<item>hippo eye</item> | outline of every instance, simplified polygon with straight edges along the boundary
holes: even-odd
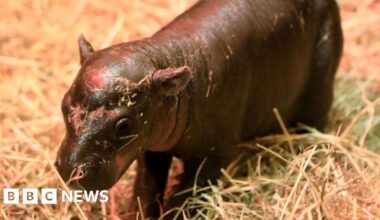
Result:
[[[130,132],[130,124],[128,119],[127,118],[123,118],[118,121],[117,122],[115,126],[115,129],[117,137],[122,137],[127,136]]]

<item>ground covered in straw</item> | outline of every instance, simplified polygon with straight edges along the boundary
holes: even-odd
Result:
[[[241,148],[255,153],[250,160],[237,162],[229,167],[219,185],[210,187],[213,194],[199,193],[201,197],[188,201],[189,206],[201,207],[197,217],[224,219],[380,219],[380,98],[380,2],[376,0],[340,0],[345,36],[345,52],[336,85],[336,96],[328,130],[324,134],[309,128],[311,133],[301,135],[287,134],[261,138],[251,143],[242,143]],[[136,39],[150,35],[192,4],[194,0],[167,0],[121,1],[114,0],[76,1],[22,0],[18,1],[2,1],[2,12],[0,16],[0,189],[7,187],[57,187],[64,188],[52,166],[57,148],[64,132],[60,109],[61,98],[71,83],[79,67],[76,39],[83,32],[96,48],[103,48],[118,42]],[[4,205],[0,202],[0,219],[29,217],[42,219],[78,217],[82,218],[99,216],[116,218],[117,214],[126,210],[131,192],[134,172],[131,168],[124,177],[112,190],[112,201],[106,204],[60,204],[56,206],[42,205]],[[290,147],[299,154],[291,154]],[[180,210],[179,214],[186,215],[186,211]],[[194,188],[198,193],[205,189]]]

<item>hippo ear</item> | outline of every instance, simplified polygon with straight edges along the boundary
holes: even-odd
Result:
[[[80,64],[82,65],[94,52],[94,50],[90,43],[87,41],[83,35],[84,34],[81,34],[78,39],[79,50],[80,56]]]
[[[160,70],[156,71],[158,72],[153,73],[152,80],[152,84],[154,88],[158,95],[167,96],[171,96],[176,95],[185,89],[187,86],[192,77],[192,73],[191,68],[187,66],[182,66],[184,67],[175,68],[171,68]]]

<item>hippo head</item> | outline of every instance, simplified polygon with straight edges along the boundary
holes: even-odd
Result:
[[[55,165],[64,181],[76,179],[70,182],[76,187],[82,187],[87,190],[97,190],[110,188],[138,156],[145,151],[164,151],[172,147],[179,138],[178,135],[174,135],[178,129],[186,127],[182,121],[178,126],[178,96],[187,86],[191,78],[191,71],[189,67],[185,66],[175,68],[157,69],[149,58],[136,52],[124,46],[116,46],[95,52],[82,35],[79,40],[81,63],[81,68],[73,84],[64,97],[62,103],[62,111],[66,127],[66,135],[59,149]]]

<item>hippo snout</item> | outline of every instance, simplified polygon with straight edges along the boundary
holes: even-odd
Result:
[[[71,187],[75,188],[79,188],[87,190],[102,190],[110,188],[116,181],[116,177],[111,166],[111,162],[99,156],[87,156],[85,157],[77,157],[76,161],[64,160],[58,157],[54,165],[58,172],[64,181]]]

